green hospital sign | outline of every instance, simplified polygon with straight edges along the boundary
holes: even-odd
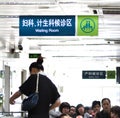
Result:
[[[77,35],[80,36],[97,36],[98,34],[98,16],[78,16],[77,19]]]

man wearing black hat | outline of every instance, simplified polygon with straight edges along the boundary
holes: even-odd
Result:
[[[39,74],[39,84],[38,88],[39,94],[39,100],[38,104],[33,110],[29,111],[28,112],[28,118],[49,118],[49,110],[53,109],[59,106],[60,104],[60,95],[57,89],[57,88],[53,82],[46,76],[42,74]],[[15,104],[15,99],[16,99],[22,95],[23,94],[27,96],[34,92],[36,87],[37,74],[35,73],[39,73],[37,72],[41,71],[41,68],[44,69],[42,65],[40,65],[36,62],[34,62],[30,65],[29,70],[31,74],[29,78],[20,86],[18,91],[14,94],[11,96],[10,101],[9,99],[10,104]]]

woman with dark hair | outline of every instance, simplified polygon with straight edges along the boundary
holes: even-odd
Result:
[[[95,118],[96,115],[99,111],[100,113],[101,106],[100,101],[95,100],[95,101],[92,102],[93,117]]]
[[[41,55],[37,58],[36,62],[31,63],[29,67],[29,70],[30,74],[37,74],[39,71],[42,75],[42,72],[44,72],[44,68],[42,64],[43,64],[44,61],[42,60],[44,59]]]
[[[70,112],[70,104],[67,102],[62,102],[59,107],[59,111],[62,113],[69,114]]]
[[[73,118],[75,118],[76,114],[76,107],[73,105],[71,105],[70,108],[70,116]]]
[[[38,92],[39,96],[39,100],[37,106],[33,109],[28,111],[28,118],[49,118],[49,111],[53,109],[54,109],[59,106],[61,102],[60,101],[60,95],[56,86],[47,76],[40,73],[41,69],[41,66],[43,62],[42,61],[40,62],[33,62],[30,66],[29,68],[30,72],[31,75],[28,78],[18,89],[18,91],[17,91],[10,97],[9,102],[9,103],[13,105],[14,103],[15,105],[15,100],[23,94],[27,96],[29,96],[32,92],[33,94],[36,88],[37,74],[38,73],[39,75]]]
[[[76,118],[83,118],[84,117],[85,109],[83,105],[82,104],[78,104],[76,107]]]
[[[116,106],[118,105],[114,106],[113,106],[110,111],[111,118],[120,118],[120,106]]]

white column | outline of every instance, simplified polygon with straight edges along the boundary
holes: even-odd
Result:
[[[10,112],[10,106],[9,102],[10,94],[10,67],[5,65],[5,77],[4,75],[5,79],[4,77],[5,81],[5,85],[4,90],[5,88],[4,93],[4,99],[3,102],[4,100],[3,106],[4,104],[3,108],[4,106],[4,111],[6,112]]]

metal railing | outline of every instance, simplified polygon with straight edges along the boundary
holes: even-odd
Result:
[[[27,118],[27,113],[23,111],[14,111],[16,112],[13,111],[11,112],[0,112],[0,118],[22,118]],[[17,114],[19,115],[16,117],[15,116]]]

